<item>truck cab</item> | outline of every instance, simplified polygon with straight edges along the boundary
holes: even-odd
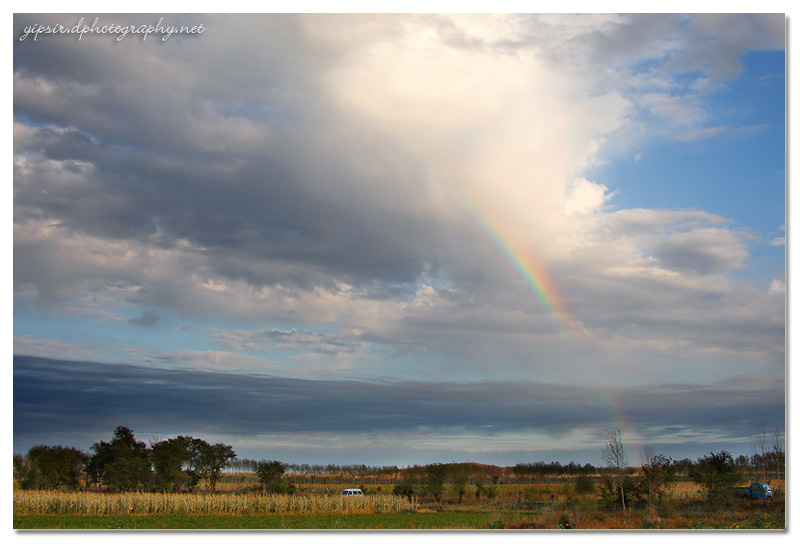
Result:
[[[773,490],[769,484],[762,482],[751,481],[749,487],[736,487],[729,490],[733,495],[744,498],[754,499],[771,500],[773,497]]]
[[[758,482],[750,482],[750,498],[755,499],[772,499],[773,495],[773,492],[770,485],[766,483]]]

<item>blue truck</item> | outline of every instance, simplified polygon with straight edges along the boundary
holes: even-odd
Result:
[[[745,498],[754,499],[771,500],[773,497],[773,491],[769,484],[760,482],[751,481],[749,487],[738,487],[730,488],[729,492],[735,496]]]

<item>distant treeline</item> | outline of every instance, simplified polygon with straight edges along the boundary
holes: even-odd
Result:
[[[396,472],[399,470],[397,466],[374,466],[362,464],[347,464],[343,465],[335,464],[330,464],[286,463],[286,471],[289,475],[293,473],[312,474],[341,473],[380,474],[387,474]],[[255,472],[257,465],[259,461],[251,459],[233,459],[229,465],[229,469],[233,471],[244,472]]]
[[[554,480],[578,481],[595,480],[616,471],[614,467],[596,467],[591,464],[546,462],[519,463],[512,467],[502,467],[472,463],[438,463],[405,467],[358,464],[300,464],[269,460],[239,459],[230,445],[209,443],[202,439],[186,436],[151,441],[150,446],[137,440],[129,428],[121,426],[115,429],[111,440],[94,443],[89,454],[72,447],[38,445],[31,448],[25,456],[14,455],[14,478],[22,489],[94,489],[108,491],[134,491],[193,492],[202,481],[205,490],[215,492],[218,483],[243,485],[273,493],[294,492],[294,485],[319,484],[394,484],[400,491],[412,481],[434,481],[438,478],[457,486],[472,485],[546,482]],[[761,435],[761,453],[729,459],[729,464],[744,474],[766,478],[770,472],[780,479],[785,472],[785,458],[782,448],[775,447],[771,452]],[[692,478],[695,468],[706,459],[674,461],[664,456],[659,456],[662,467],[668,467],[674,477]],[[628,472],[646,469],[628,467]]]
[[[557,461],[547,463],[540,461],[531,463],[518,463],[512,467],[500,467],[492,465],[483,465],[476,463],[449,463],[450,466],[465,466],[476,472],[486,472],[491,473],[511,471],[512,475],[518,478],[589,475],[602,473],[607,467],[597,467],[589,463],[583,465],[573,462],[562,464]],[[393,474],[399,471],[423,471],[426,465],[416,465],[400,468],[395,465],[337,464],[286,463],[286,475],[299,474]],[[733,460],[737,467],[748,469],[767,469],[771,471],[784,459],[782,452],[767,451],[762,454],[740,455]],[[233,459],[226,470],[234,472],[255,472],[258,461],[250,459]],[[685,459],[672,461],[679,474],[688,474],[691,468],[697,462],[685,457]]]

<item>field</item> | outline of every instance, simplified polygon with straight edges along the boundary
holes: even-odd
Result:
[[[392,486],[366,485],[364,497],[339,497],[340,486],[300,486],[294,495],[269,495],[235,492],[179,494],[135,493],[111,494],[92,492],[14,491],[14,529],[546,529],[785,529],[785,499],[782,491],[770,502],[728,498],[721,504],[709,505],[696,484],[681,482],[672,486],[659,505],[652,509],[643,504],[625,512],[604,506],[597,493],[577,493],[571,483],[494,485],[490,496],[476,497],[474,486],[468,486],[460,500],[454,489],[446,489],[441,500],[410,500],[391,494]]]

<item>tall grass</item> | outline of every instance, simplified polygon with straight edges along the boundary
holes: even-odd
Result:
[[[392,495],[368,495],[360,497],[286,495],[226,494],[213,495],[195,494],[128,493],[116,494],[86,493],[70,493],[59,491],[14,491],[14,514],[172,514],[196,515],[209,514],[221,515],[276,514],[349,514],[396,512],[407,510],[411,507],[406,499]]]
[[[691,482],[678,482],[667,487],[664,493],[664,498],[668,500],[677,501],[698,500],[706,497],[706,491],[701,485]]]

